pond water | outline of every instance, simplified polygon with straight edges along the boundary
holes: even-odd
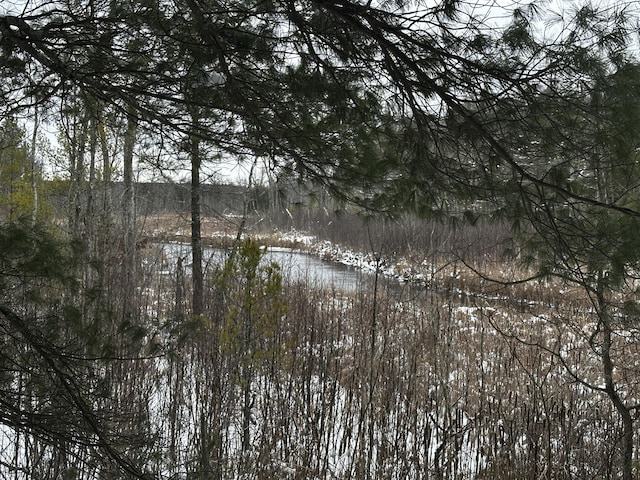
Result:
[[[289,249],[277,248],[267,248],[263,261],[264,265],[274,261],[280,266],[283,280],[290,283],[303,282],[315,288],[330,288],[350,292],[369,287],[374,282],[374,275],[356,268],[324,260],[315,255]],[[189,244],[179,243],[166,243],[161,246],[168,269],[174,269],[179,257],[183,258],[185,267],[189,270],[191,259],[191,249]],[[222,249],[205,247],[203,253],[203,264],[208,268],[222,264],[229,252]]]

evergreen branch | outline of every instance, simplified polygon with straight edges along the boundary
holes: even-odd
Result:
[[[142,472],[139,468],[117,451],[108,438],[102,426],[89,405],[82,397],[79,387],[68,366],[60,363],[60,356],[48,344],[29,328],[22,318],[6,305],[0,303],[0,312],[22,335],[24,339],[41,357],[49,367],[62,388],[67,394],[72,403],[78,410],[89,429],[97,438],[97,446],[105,452],[120,468],[123,472],[141,480],[152,480],[154,476]]]

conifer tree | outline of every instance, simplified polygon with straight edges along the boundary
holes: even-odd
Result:
[[[34,477],[36,470],[30,470],[30,457],[40,443],[48,453],[41,458],[60,479],[69,476],[86,476],[93,468],[105,476],[117,471],[134,478],[145,478],[141,465],[122,452],[117,446],[124,438],[133,450],[144,448],[143,437],[121,436],[111,425],[126,425],[126,415],[115,414],[103,400],[105,389],[104,367],[109,356],[109,339],[104,337],[98,319],[84,317],[81,309],[76,305],[78,284],[77,279],[79,254],[82,248],[79,244],[62,240],[40,225],[26,221],[0,223],[0,331],[3,348],[0,356],[2,421],[3,426],[15,433],[15,470],[23,470]]]
[[[536,141],[544,153],[544,168],[554,183],[563,185],[577,197],[592,198],[605,205],[621,208],[612,210],[547,189],[521,189],[518,210],[522,212],[523,228],[519,233],[523,249],[523,259],[537,269],[537,277],[557,277],[562,281],[582,288],[592,304],[595,319],[588,340],[601,365],[600,382],[580,377],[575,366],[566,365],[570,374],[598,394],[605,395],[612,403],[621,421],[620,461],[622,478],[629,480],[633,479],[634,429],[636,404],[634,390],[616,371],[627,369],[625,334],[636,330],[634,323],[637,313],[635,280],[638,274],[640,243],[637,233],[640,227],[640,218],[634,212],[638,209],[639,163],[640,106],[637,95],[640,84],[640,70],[636,64],[628,64],[616,69],[615,73],[598,75],[590,89],[581,93],[583,98],[561,108],[552,104],[532,114],[532,122],[543,127]],[[554,133],[548,130],[550,124],[554,125]],[[557,351],[557,356],[564,361],[562,353]],[[562,123],[558,122],[557,115],[563,117]]]

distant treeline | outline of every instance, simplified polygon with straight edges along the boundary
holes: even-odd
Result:
[[[244,186],[232,185],[208,184],[200,186],[201,206],[203,212],[214,212],[222,214],[241,214],[245,206],[251,210],[267,210],[269,206],[269,197],[268,190],[264,187],[254,187],[248,188]],[[178,212],[188,212],[191,204],[191,188],[189,184],[179,183],[136,183],[135,188],[135,196],[137,209],[139,214],[173,213]],[[114,195],[124,195],[124,187],[122,183],[117,183],[113,185]]]
[[[201,186],[201,211],[206,214],[242,214],[244,210],[262,212],[275,209],[281,210],[288,205],[307,204],[307,194],[298,192],[294,189],[271,188],[264,186],[249,187],[237,185],[206,184]],[[145,182],[134,184],[134,195],[137,215],[145,215],[163,213],[180,213],[189,211],[191,202],[191,188],[189,183],[155,183]],[[99,184],[90,189],[86,184],[79,194],[87,199],[91,195],[95,201],[101,202],[106,198],[115,211],[121,204],[125,194],[124,184],[120,182],[113,182],[106,189],[104,184]],[[68,210],[71,201],[69,181],[54,180],[48,183],[45,189],[52,204],[60,212]]]

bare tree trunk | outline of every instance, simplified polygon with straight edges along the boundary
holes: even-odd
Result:
[[[102,210],[104,217],[103,222],[109,229],[112,224],[111,197],[111,190],[112,172],[111,163],[103,116],[99,116],[97,125],[100,148],[102,156],[102,186],[103,184],[102,193]]]
[[[89,116],[90,114],[89,129],[89,174],[87,186],[86,212],[84,220],[85,226],[85,237],[90,259],[94,259],[97,255],[95,234],[94,230],[96,221],[94,202],[94,190],[96,178],[96,168],[95,164],[96,158],[97,138],[96,121],[96,109],[95,102],[91,101],[87,106]],[[87,277],[91,283],[95,281],[95,269],[87,265]]]
[[[631,415],[631,411],[617,392],[615,382],[613,375],[614,368],[611,356],[611,349],[613,344],[612,337],[612,328],[608,314],[608,309],[602,292],[598,290],[598,308],[603,334],[601,351],[601,355],[605,385],[605,392],[613,404],[622,422],[623,429],[620,448],[622,460],[622,476],[623,480],[633,480],[633,451],[634,447],[633,440],[633,419]]]
[[[129,111],[127,117],[127,127],[124,141],[123,158],[123,168],[124,196],[123,200],[124,232],[124,280],[123,318],[128,319],[133,318],[134,308],[134,300],[132,294],[135,290],[136,266],[135,227],[135,213],[134,192],[133,169],[133,152],[136,138],[137,124],[135,112]]]
[[[84,159],[88,129],[88,115],[86,110],[82,110],[72,121],[72,131],[68,132],[69,142],[70,175],[69,198],[69,224],[71,233],[74,238],[82,238],[82,231],[81,227],[83,206],[82,205],[82,197],[84,189],[85,171],[85,163]]]
[[[204,311],[203,288],[202,251],[201,218],[200,169],[201,164],[200,151],[200,140],[197,136],[199,117],[197,112],[192,111],[191,114],[194,133],[191,137],[191,232],[192,264],[192,315],[202,315]]]
[[[39,125],[39,108],[36,104],[34,107],[33,130],[29,155],[30,159],[31,175],[32,201],[33,201],[31,217],[32,223],[35,224],[37,219],[38,209],[38,193],[36,177],[37,175],[36,157],[37,141],[37,133]]]

